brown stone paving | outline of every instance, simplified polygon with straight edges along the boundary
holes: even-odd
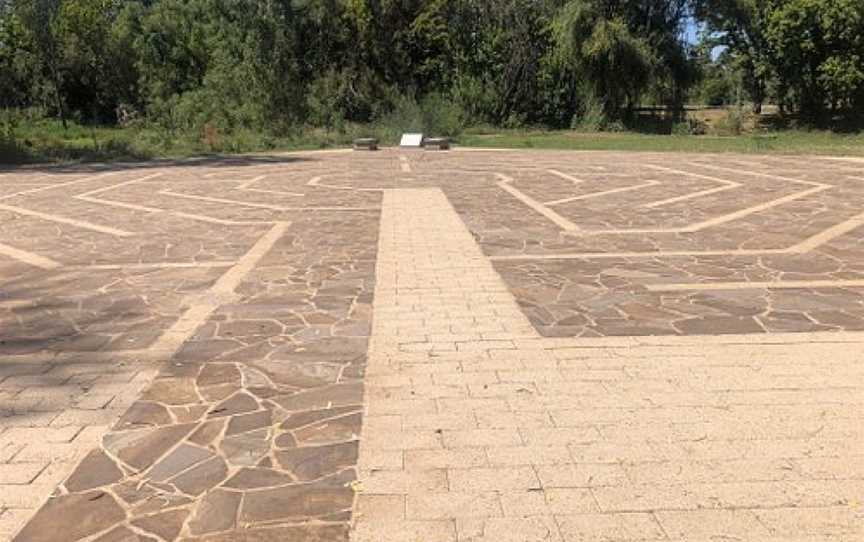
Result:
[[[48,175],[58,188],[16,195],[5,183],[3,204],[33,211],[40,216],[11,214],[3,229],[3,336],[0,349],[4,355],[5,441],[10,448],[26,447],[20,426],[37,425],[29,434],[39,439],[56,424],[60,446],[37,445],[46,457],[30,474],[2,476],[7,535],[69,472],[69,465],[85,454],[79,466],[21,532],[17,540],[172,540],[240,531],[251,540],[293,536],[333,540],[347,532],[362,401],[362,374],[370,325],[380,194],[310,187],[309,198],[273,193],[284,188],[265,174],[280,178],[293,166],[304,187],[322,164],[294,159],[260,164],[244,161],[197,168],[160,168],[103,173]],[[103,405],[89,396],[107,376],[86,377],[95,365],[102,374],[140,363],[171,359],[145,391],[128,394],[123,408],[110,408],[116,398],[100,393]],[[94,450],[102,430],[70,453],[76,437],[95,423],[94,414],[114,425]],[[28,469],[34,459],[13,448],[5,458],[11,468]],[[238,205],[161,194],[168,189],[187,195],[238,200]],[[235,188],[257,179],[248,192]],[[211,188],[229,185],[227,194]],[[52,465],[60,472],[47,480]],[[137,374],[126,369],[125,381]],[[31,228],[40,219],[48,226]]]
[[[730,156],[536,152],[381,153],[327,153],[121,168],[21,169],[0,173],[0,452],[0,535],[22,541],[347,540],[355,494],[364,398],[363,383],[370,332],[383,190],[440,187],[536,331],[547,337],[734,334],[864,330],[864,168],[860,163]],[[646,532],[658,524],[637,515],[597,532]],[[409,303],[439,303],[433,298],[409,298]],[[425,329],[426,344],[434,344],[434,329]],[[496,331],[477,329],[493,343]],[[495,310],[477,318],[497,319]]]
[[[692,334],[846,330],[860,330],[864,324],[864,253],[859,239],[864,231],[862,168],[859,163],[825,165],[799,159],[679,156],[626,159],[603,153],[583,155],[578,162],[565,154],[550,154],[528,160],[524,155],[506,153],[492,168],[507,173],[512,185],[540,203],[539,208],[531,208],[495,183],[443,188],[538,330],[546,336],[688,335]],[[604,191],[639,185],[647,179],[661,183],[632,191],[601,195]],[[568,229],[541,214],[551,208],[574,229]],[[598,195],[558,205],[541,204],[568,198]],[[712,185],[724,191],[691,198]],[[553,173],[563,174],[581,182],[575,184]]]

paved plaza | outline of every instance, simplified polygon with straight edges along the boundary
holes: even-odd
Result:
[[[633,542],[859,542],[864,539],[864,161],[809,157],[469,150],[431,152],[390,149],[377,152],[336,151],[131,165],[0,170],[0,539],[21,542]]]

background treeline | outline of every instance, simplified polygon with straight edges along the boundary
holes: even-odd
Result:
[[[453,133],[466,125],[571,127],[597,129],[627,127],[639,106],[661,106],[676,112],[686,103],[777,105],[788,117],[814,124],[859,117],[864,104],[864,0],[0,0],[0,109],[25,112],[82,124],[147,124],[168,133],[227,133],[249,129],[279,134],[314,127],[337,131],[368,123],[414,124],[439,133]],[[695,20],[702,30],[698,45],[684,39],[685,30]]]

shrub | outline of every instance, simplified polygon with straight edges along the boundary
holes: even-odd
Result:
[[[341,131],[344,127],[344,120],[350,104],[350,89],[347,83],[347,79],[340,73],[332,69],[311,82],[306,102],[307,114],[307,121],[314,126],[319,126],[329,130]]]
[[[609,124],[602,101],[598,99],[592,94],[587,94],[576,115],[574,115],[571,125],[573,129],[586,132],[598,132],[607,130]]]
[[[18,123],[18,118],[14,112],[9,110],[2,110],[0,113],[0,163],[20,163],[28,161],[30,154],[18,141],[16,137],[16,130]]]
[[[701,102],[707,105],[716,107],[731,104],[734,100],[734,86],[731,80],[727,77],[721,77],[716,76],[707,78],[703,81],[700,94]]]
[[[209,150],[213,151],[217,150],[219,143],[219,132],[217,127],[211,122],[207,122],[204,126],[203,133],[203,140],[205,144]]]
[[[707,125],[704,121],[690,117],[689,116],[685,121],[674,123],[672,127],[672,135],[704,135],[707,131]]]
[[[726,114],[717,120],[714,124],[714,128],[717,133],[723,135],[739,135],[743,132],[744,124],[744,116],[743,111],[739,108],[735,108],[729,110]]]
[[[420,105],[423,125],[423,130],[428,133],[439,136],[458,136],[464,128],[461,109],[453,99],[443,94],[433,93],[425,97]]]
[[[452,89],[453,102],[460,112],[463,120],[470,124],[492,123],[497,124],[498,119],[497,113],[499,98],[493,84],[476,76],[466,75],[460,75],[455,79]]]
[[[444,94],[432,93],[418,103],[413,97],[403,97],[398,99],[393,109],[375,122],[374,127],[377,136],[384,141],[397,141],[400,134],[407,132],[421,132],[426,134],[452,137],[460,134],[464,128],[461,111],[456,103]]]

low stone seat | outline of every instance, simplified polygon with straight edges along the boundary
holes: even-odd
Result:
[[[447,138],[429,138],[424,141],[424,148],[432,150],[450,150],[450,140]]]
[[[353,145],[353,150],[366,150],[373,151],[378,150],[378,140],[374,138],[359,138],[354,140]]]

